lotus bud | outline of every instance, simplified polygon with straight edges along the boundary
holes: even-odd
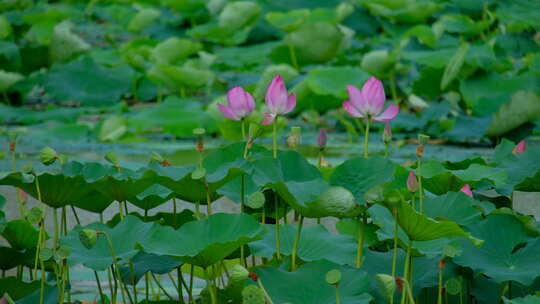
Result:
[[[171,165],[171,163],[167,160],[162,157],[159,153],[155,152],[151,152],[151,160],[161,164],[163,167],[167,167]]]
[[[326,274],[326,282],[331,285],[337,286],[341,280],[342,279],[342,275],[341,271],[337,269],[335,269],[328,271]]]
[[[514,154],[520,154],[525,152],[526,150],[526,142],[523,140],[516,145],[512,152]]]
[[[55,150],[49,147],[44,147],[40,152],[40,159],[43,164],[48,166],[49,165],[53,164],[59,157]]]
[[[394,295],[396,288],[396,279],[393,277],[389,275],[385,274],[377,274],[376,277],[376,283],[379,290],[379,293],[384,296],[387,300],[391,299]]]
[[[246,280],[249,276],[249,271],[241,265],[240,264],[236,264],[232,269],[230,274],[230,278],[233,283],[241,282],[242,281]]]
[[[390,123],[386,123],[385,127],[383,131],[383,141],[385,144],[389,144],[392,140],[392,132]]]
[[[79,238],[81,242],[85,248],[90,249],[94,246],[97,241],[98,237],[98,233],[96,230],[88,229],[82,229],[79,233]]]
[[[204,151],[204,139],[203,137],[205,133],[206,132],[204,128],[197,128],[193,130],[193,134],[195,135],[197,139],[196,146],[196,150],[200,152]]]
[[[418,140],[420,145],[425,145],[423,146],[427,145],[430,138],[430,136],[422,134],[419,134],[418,136]]]
[[[242,303],[245,304],[265,304],[266,302],[265,296],[263,291],[258,287],[254,285],[252,285],[245,287],[242,291]]]
[[[472,192],[469,184],[466,184],[459,190],[468,196],[471,197],[473,197],[473,193]]]
[[[288,146],[292,149],[296,149],[300,141],[301,133],[301,128],[296,126],[295,127],[291,127],[291,131],[289,137],[287,138],[287,142]]]
[[[317,138],[317,143],[320,150],[324,150],[326,146],[327,142],[327,131],[324,127],[319,130],[319,134]]]
[[[119,166],[118,160],[115,152],[113,151],[109,151],[111,152],[106,153],[104,157],[105,160],[110,163],[114,166],[118,168]]]
[[[419,187],[417,178],[416,177],[414,173],[414,171],[410,171],[407,180],[407,189],[411,192],[413,193],[418,191],[418,187]]]

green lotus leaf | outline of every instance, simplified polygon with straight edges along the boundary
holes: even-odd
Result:
[[[364,195],[372,188],[387,182],[391,180],[396,169],[396,165],[391,161],[386,158],[378,156],[367,158],[354,158],[346,161],[335,169],[330,178],[330,184],[341,186],[352,192],[354,195],[358,204],[365,204]]]
[[[63,64],[56,63],[45,77],[44,84],[45,89],[54,99],[64,102],[68,102],[77,101],[86,104],[104,104],[119,101],[122,96],[130,91],[133,83],[134,72],[128,65],[123,65],[111,68],[101,66],[95,62],[89,56]]]
[[[263,227],[250,216],[245,214],[227,214],[219,213],[210,216],[203,220],[186,223],[178,230],[174,230],[170,227],[154,225],[147,236],[143,238],[139,237],[138,244],[143,248],[145,252],[160,255],[166,255],[178,259],[183,262],[196,265],[205,268],[212,265],[225,258],[243,245],[261,238],[263,233]]]
[[[504,302],[504,304],[540,304],[540,296],[534,295],[529,295],[521,298],[517,298],[509,299],[505,297],[503,298]]]
[[[81,242],[79,238],[79,232],[83,229],[90,229],[106,233],[110,238],[117,258],[121,262],[126,262],[140,251],[135,248],[137,242],[148,237],[153,225],[159,224],[145,223],[140,219],[132,215],[128,215],[119,224],[112,228],[102,223],[93,223],[83,227],[77,226],[65,236],[60,239],[60,244],[71,249],[71,255],[67,258],[69,265],[76,265],[80,264],[97,271],[104,270],[113,263],[111,252],[107,241],[107,237],[103,234],[99,234],[97,241],[91,249],[87,249]]]
[[[1,70],[0,71],[0,92],[5,92],[11,87],[18,82],[22,80],[23,80],[24,76],[18,73],[13,72],[9,72]]]
[[[175,196],[175,193],[168,188],[159,184],[153,184],[143,191],[137,194],[136,196],[129,199],[130,203],[142,209],[147,210],[154,208],[163,204],[171,199]]]
[[[24,249],[30,249],[36,247],[38,241],[39,235],[39,230],[27,221],[23,219],[16,219],[6,223],[5,228],[1,231],[0,235],[11,245],[11,247],[19,250]]]
[[[156,21],[161,15],[160,11],[155,9],[149,8],[144,8],[139,10],[135,16],[131,19],[128,26],[128,30],[132,32],[139,32]]]
[[[165,274],[170,272],[176,268],[181,266],[184,263],[169,257],[146,253],[141,251],[136,254],[130,261],[131,264],[120,268],[123,283],[132,285],[140,280],[146,273],[150,272],[156,274]]]
[[[296,10],[291,10],[283,12],[269,12],[265,17],[266,21],[268,21],[271,25],[280,29],[287,32],[291,32],[298,29],[310,15],[310,10],[306,9],[298,9]]]
[[[362,0],[361,4],[367,7],[372,14],[388,18],[395,21],[410,23],[421,23],[432,16],[436,12],[443,8],[443,4],[435,2],[414,0],[401,0],[397,1],[391,0]]]
[[[367,304],[371,302],[372,298],[368,292],[370,284],[369,278],[363,270],[347,266],[341,266],[325,260],[308,263],[301,266],[294,272],[289,272],[283,269],[277,268],[260,268],[255,271],[258,275],[273,302],[278,303],[313,304],[326,304],[335,302],[336,294],[335,287],[327,283],[325,279],[326,274],[331,270],[338,269],[342,274],[342,279],[339,284],[339,292],[342,303],[350,303]]]
[[[331,95],[340,99],[344,99],[348,98],[346,90],[344,88],[349,84],[354,84],[358,86],[366,81],[370,77],[367,73],[355,67],[321,67],[310,70],[306,78],[307,83],[310,89],[315,93],[319,95]]]
[[[341,49],[341,45],[346,38],[342,31],[335,25],[321,22],[315,22],[313,23],[306,23],[286,37],[286,43],[291,45],[295,50],[297,58],[301,64],[317,63],[323,63],[335,57]]]
[[[66,61],[72,58],[76,55],[86,51],[90,49],[90,45],[81,38],[72,32],[72,24],[68,21],[64,21],[55,26],[53,35],[51,39],[50,46],[50,56],[53,61]]]
[[[188,39],[184,39],[173,37],[159,43],[152,49],[151,56],[153,60],[157,63],[162,64],[176,64],[194,54],[195,54],[202,49],[202,44]]]
[[[531,284],[540,274],[540,265],[536,262],[536,258],[540,253],[540,238],[531,239],[529,238],[523,225],[520,221],[513,216],[501,214],[495,214],[487,217],[485,220],[473,223],[468,226],[469,231],[476,236],[485,240],[484,245],[478,248],[466,242],[463,245],[463,254],[454,259],[457,264],[472,268],[475,272],[484,274],[488,276],[498,283],[505,282],[511,280],[516,281],[526,286]],[[526,245],[517,249],[515,248],[521,244]]]
[[[357,244],[356,240],[352,237],[347,235],[333,235],[321,225],[315,225],[313,226],[305,226],[302,230],[301,237],[297,253],[298,258],[304,261],[309,262],[325,259],[331,262],[343,265],[353,265],[355,260]],[[263,239],[254,242],[249,245],[252,253],[257,256],[271,258],[276,251],[275,230],[272,225],[268,225],[268,230]],[[290,255],[292,250],[293,245],[297,230],[297,225],[291,224],[280,226],[281,254]]]
[[[482,218],[482,212],[475,208],[476,202],[474,199],[461,192],[450,192],[444,195],[436,197],[426,197],[424,203],[424,212],[426,216],[436,219],[450,220],[465,226],[471,223],[478,221]]]
[[[400,226],[405,232],[410,239],[418,241],[428,241],[443,238],[466,237],[476,246],[480,246],[483,242],[483,241],[474,237],[469,233],[465,232],[458,224],[452,221],[437,221],[418,212],[410,205],[404,202],[400,202],[397,206],[397,219]]]
[[[261,8],[256,2],[242,1],[227,3],[221,12],[218,17],[218,23],[220,27],[225,29],[230,32],[238,31],[238,30],[255,25],[257,23],[259,16],[261,12]]]
[[[25,282],[16,278],[15,276],[11,277],[8,277],[0,279],[0,294],[4,295],[6,293],[14,300],[18,300],[34,292],[35,291],[40,289],[40,281]]]

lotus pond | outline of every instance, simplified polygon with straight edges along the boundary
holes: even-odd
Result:
[[[0,233],[0,304],[108,303],[309,304],[536,304],[540,303],[540,6],[535,0],[292,0],[286,1],[234,0],[5,0],[0,3]]]

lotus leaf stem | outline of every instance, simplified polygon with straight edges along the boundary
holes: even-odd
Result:
[[[294,240],[291,256],[291,271],[295,271],[296,269],[296,263],[297,251],[298,249],[301,236],[302,229],[304,218],[301,214],[298,224],[296,236]]]
[[[264,295],[270,304],[274,304],[271,298],[265,288],[263,284],[261,279],[259,277],[257,280],[259,288],[261,289]]]
[[[409,276],[410,264],[411,250],[412,244],[412,240],[409,240],[409,242],[407,246],[404,269],[403,274],[404,272],[403,278],[406,284],[407,284]],[[405,289],[402,293],[401,304],[405,304],[406,296],[407,291]],[[414,303],[414,302],[415,301],[411,302]],[[408,289],[408,284],[407,287]]]
[[[370,122],[370,118],[366,119],[365,129],[364,146],[364,155],[363,153],[364,158],[368,158],[369,154],[368,149],[369,140]]]
[[[358,219],[358,236],[357,249],[357,253],[355,262],[355,266],[358,268],[362,267],[363,250],[365,239],[365,230],[367,226],[367,216],[365,215],[361,215]]]
[[[163,291],[163,292],[170,300],[174,301],[174,298],[170,295],[169,295],[165,289],[161,284],[158,279],[153,272],[150,272],[151,275],[153,279],[156,283],[159,289],[159,290]]]
[[[394,219],[394,227],[393,248],[392,269],[391,273],[392,277],[396,277],[397,258],[398,238],[398,226],[399,228],[397,217],[397,209],[393,207]],[[393,296],[391,299],[391,303],[393,303]]]
[[[98,289],[98,290],[100,297],[102,303],[106,303],[105,298],[101,284],[98,273],[94,269],[94,274],[96,281]]]
[[[276,258],[281,261],[281,252],[280,233],[279,212],[279,204],[278,202],[279,198],[277,192],[275,192],[274,200],[275,214],[275,231],[276,251]]]
[[[438,280],[438,297],[437,304],[442,304],[443,302],[442,295],[443,297],[443,269],[444,271],[443,267],[439,267]]]

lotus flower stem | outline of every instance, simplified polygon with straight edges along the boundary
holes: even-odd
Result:
[[[190,266],[190,280],[188,292],[189,302],[191,303],[195,303],[193,296],[193,286],[194,266],[192,263]]]
[[[357,253],[355,262],[356,268],[360,268],[362,265],[363,250],[365,237],[365,231],[367,224],[367,218],[364,214],[358,218],[359,223],[358,224],[358,231],[359,235],[357,245]]]
[[[405,291],[404,289],[403,294],[407,293],[409,302],[409,304],[415,304],[411,287],[408,281],[406,280],[404,281],[404,285]]]
[[[420,213],[423,214],[423,209],[424,197],[423,193],[422,174],[422,162],[420,158],[419,158],[417,162],[417,166],[418,184],[420,211]]]
[[[40,299],[40,304],[44,304],[44,300],[45,284],[45,280],[46,280],[45,276],[46,272],[45,271],[45,267],[44,263],[40,258],[41,272],[41,280]]]
[[[172,301],[174,301],[174,298],[170,295],[169,295],[165,289],[161,284],[158,279],[153,272],[150,272],[151,275],[153,279],[156,283],[158,287],[165,295],[166,296]]]
[[[281,255],[280,236],[280,230],[279,215],[279,211],[278,196],[276,191],[275,194],[274,200],[275,214],[275,228],[276,248],[276,256],[278,260],[281,260]]]
[[[71,209],[75,219],[78,225],[80,225],[81,224],[80,219],[78,216],[78,215],[74,206],[70,206]]]
[[[261,289],[264,295],[270,304],[274,304],[271,298],[265,288],[260,278],[257,279],[257,280],[259,288]]]
[[[294,46],[290,43],[288,43],[288,45],[290,56],[291,62],[293,66],[297,71],[299,68],[297,60],[296,53]]]
[[[442,295],[443,297],[443,285],[442,287],[443,281],[443,271],[444,271],[443,267],[439,267],[438,282],[438,297],[437,304],[442,304],[443,302]]]
[[[205,184],[206,193],[207,205],[207,212],[208,216],[212,215],[212,203],[210,194],[209,185],[207,184]]]
[[[120,202],[122,201],[118,202],[119,209],[120,219],[123,220],[124,216],[122,208],[122,202]]]
[[[273,123],[273,158],[276,159],[277,157],[277,123],[277,119],[275,119]]]
[[[122,297],[122,298],[125,303],[125,294],[124,290],[121,285],[121,276],[119,268],[117,263],[116,256],[111,238],[110,237],[107,232],[101,231],[100,230],[99,234],[103,234],[106,237],[109,248],[113,262],[114,269],[113,276],[115,283],[119,280]],[[115,302],[116,298],[116,287],[115,290],[114,295],[112,303],[117,303]]]
[[[210,278],[209,274],[208,276],[208,272],[207,268],[204,268],[204,274],[207,282],[207,286],[211,297],[211,303],[213,304],[217,304],[217,299],[214,287],[214,284]]]
[[[406,256],[405,258],[404,273],[403,277],[406,283],[408,280],[409,276],[410,264],[411,250],[412,244],[412,240],[409,240],[409,242],[407,246]],[[406,296],[407,291],[406,293],[405,289],[402,293],[401,304],[405,304]]]
[[[398,238],[398,228],[397,213],[397,209],[393,207],[394,219],[394,229],[393,248],[392,269],[391,273],[392,277],[396,277],[397,258]],[[393,298],[392,296],[391,303],[393,303]]]
[[[103,293],[103,291],[99,277],[98,273],[94,269],[94,274],[100,297],[102,303],[106,303],[105,301],[105,297]]]
[[[336,300],[336,304],[340,304],[340,297],[339,288],[339,284],[335,286]]]
[[[53,247],[53,249],[55,252],[58,246],[59,234],[59,229],[58,218],[57,209],[55,208],[53,208],[53,212],[54,228]]]
[[[366,158],[369,156],[368,149],[369,136],[370,126],[370,118],[366,119],[365,130],[364,147],[364,158]]]
[[[245,120],[243,118],[241,121],[241,129],[242,139],[247,142],[246,143],[247,145],[248,138],[246,136],[245,124]]]
[[[47,205],[43,204],[43,208],[42,210],[43,214],[43,218],[41,220],[39,224],[40,228],[38,236],[37,248],[36,252],[34,268],[34,276],[38,277],[37,276],[37,270],[38,266],[39,254],[41,249],[44,245],[45,233],[45,222],[47,214]],[[37,175],[35,175],[35,182],[38,201],[41,202],[41,192],[39,183],[39,179]],[[43,266],[42,268],[42,272],[44,270]]]
[[[243,213],[244,211],[245,197],[245,176],[243,173],[241,176],[241,196],[240,209],[240,213]],[[246,267],[245,252],[245,248],[243,244],[240,248],[240,262],[242,266]]]
[[[299,245],[301,234],[304,218],[301,214],[298,224],[296,236],[294,241],[292,250],[291,255],[291,271],[295,271],[296,269],[296,260],[297,252]]]

